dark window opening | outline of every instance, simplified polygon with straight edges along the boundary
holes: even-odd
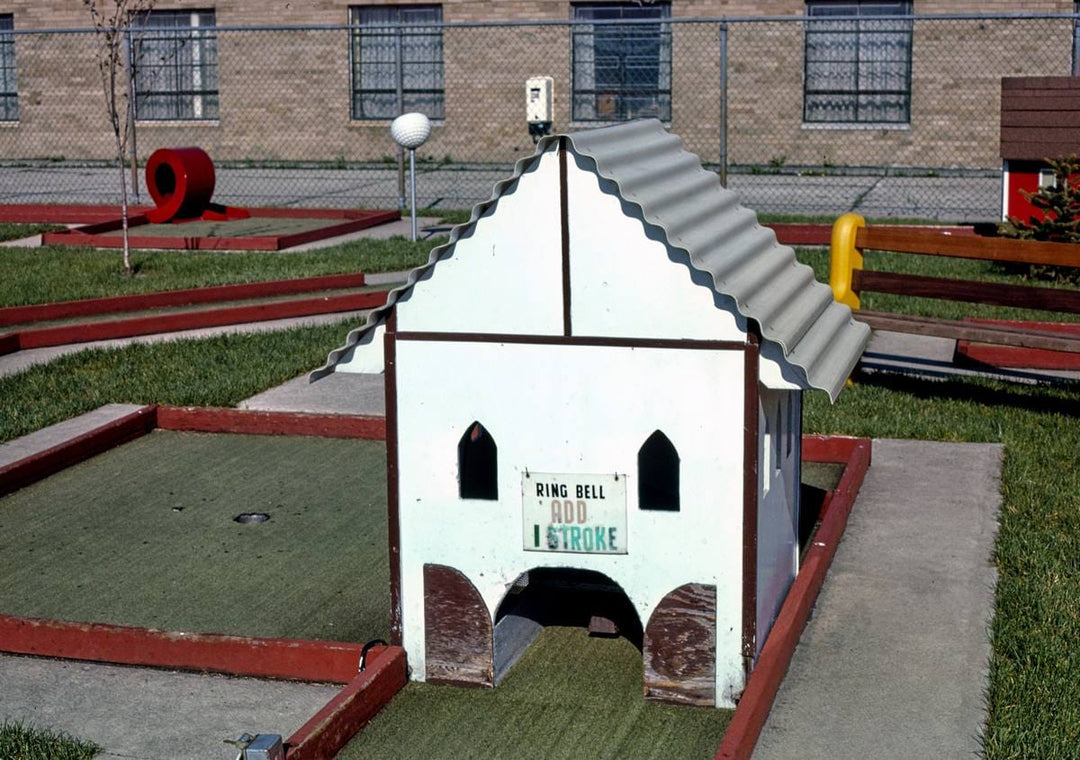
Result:
[[[13,14],[0,14],[0,121],[18,121],[18,105],[14,34],[10,33],[14,30]]]
[[[805,42],[804,119],[806,123],[886,123],[905,124],[910,122],[912,41],[913,23],[907,17],[912,11],[911,0],[808,0]]]
[[[440,5],[366,5],[350,7],[352,118],[359,120],[388,120],[407,112],[420,112],[432,119],[444,119],[444,75],[442,9]]]
[[[638,493],[639,507],[646,510],[679,511],[680,507],[679,482],[679,456],[673,444],[661,431],[657,430],[647,439],[638,452]]]
[[[135,74],[135,113],[138,120],[215,120],[219,118],[218,63],[215,10],[176,11],[151,11],[134,18],[132,37]]]
[[[493,438],[479,422],[473,422],[460,440],[458,446],[460,498],[473,499],[498,500],[497,466],[497,447]]]
[[[573,19],[576,23],[572,28],[572,118],[576,121],[616,121],[647,117],[654,117],[667,121],[671,119],[671,26],[663,21],[670,19],[670,3],[605,2],[601,3],[577,3],[572,6]],[[653,21],[658,23],[617,23]]]

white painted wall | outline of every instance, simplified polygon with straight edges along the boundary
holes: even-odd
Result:
[[[477,222],[471,235],[456,242],[453,255],[437,264],[427,281],[420,281],[398,308],[398,331],[448,331],[551,335],[562,335],[562,257],[558,153],[552,148],[499,200],[495,208]]]
[[[741,575],[744,352],[449,343],[398,341],[397,356],[402,585],[404,641],[416,679],[424,676],[423,563],[440,563],[460,569],[478,587],[492,617],[512,581],[532,567],[574,567],[602,572],[623,587],[645,625],[655,605],[671,590],[690,581],[717,585],[717,705],[731,707],[744,684],[741,644]],[[627,555],[553,554],[523,551],[521,477],[526,468],[532,473],[621,473],[627,475]],[[681,512],[638,511],[636,460],[638,449],[655,429],[664,430],[681,457]],[[471,422],[479,420],[498,443],[499,501],[458,499],[457,445]]]
[[[717,308],[711,275],[693,271],[686,254],[671,247],[659,238],[650,240],[634,206],[621,202],[612,183],[603,180],[572,152],[568,154],[568,191],[570,246],[571,318],[573,335],[679,339],[745,340],[745,319],[732,310]]]
[[[756,654],[760,652],[798,570],[798,510],[801,446],[801,395],[799,391],[779,391],[761,387],[759,391],[759,485],[757,543],[757,571]]]

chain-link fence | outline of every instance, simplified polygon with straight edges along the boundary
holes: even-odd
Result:
[[[554,82],[553,131],[571,132],[629,118],[659,117],[756,211],[833,217],[852,208],[869,216],[978,221],[998,216],[1001,199],[999,144],[1001,77],[1069,75],[1073,68],[1074,16],[833,17],[690,20],[668,18],[666,10],[623,17],[596,15],[566,22],[441,24],[441,13],[415,16],[365,15],[362,6],[353,9],[349,25],[311,28],[216,28],[212,12],[186,13],[178,23],[148,22],[132,29],[128,47],[136,95],[132,155],[140,168],[156,148],[197,144],[217,163],[217,202],[247,206],[394,207],[401,203],[403,182],[397,148],[389,137],[388,119],[401,110],[423,110],[434,118],[433,136],[418,152],[420,205],[462,209],[488,197],[493,184],[534,148],[525,117],[525,80],[550,75]],[[111,203],[118,198],[117,168],[95,58],[93,32],[32,32],[0,27],[0,203]]]

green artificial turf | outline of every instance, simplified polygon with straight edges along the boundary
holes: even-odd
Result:
[[[358,324],[354,318],[323,325],[294,328],[266,333],[224,334],[209,338],[181,340],[150,344],[134,344],[114,349],[92,349],[59,357],[47,364],[35,365],[15,375],[0,377],[0,443],[110,403],[157,403],[187,406],[232,406],[244,399],[289,380],[325,362],[329,351],[343,344],[347,331]]]
[[[50,231],[54,231],[66,229],[63,225],[49,224],[0,223],[0,241],[17,240]]]
[[[105,453],[0,499],[0,612],[13,615],[128,625],[180,631],[364,642],[389,635],[389,578],[385,497],[385,448],[381,441],[242,435],[216,435],[158,431]],[[260,524],[239,524],[233,519],[241,513],[269,513],[270,519]]]
[[[535,760],[561,758],[588,760],[607,758],[712,758],[730,718],[730,711],[646,703],[642,696],[642,655],[628,640],[590,637],[583,628],[546,628],[497,687],[489,690],[411,683],[337,756],[339,760],[378,758],[385,760],[464,760],[468,758]]]
[[[844,464],[821,462],[810,462],[803,460],[800,465],[800,475],[802,484],[826,491],[834,490],[838,484],[845,468]]]
[[[92,760],[102,749],[91,742],[81,741],[64,733],[17,722],[4,721],[0,726],[0,760]]]
[[[398,237],[385,240],[363,239],[317,250],[285,252],[132,251],[132,262],[135,276],[129,277],[123,273],[120,252],[59,246],[0,248],[0,307],[220,285],[360,272],[370,273],[407,270],[426,262],[431,249],[446,239],[436,238],[414,243]]]

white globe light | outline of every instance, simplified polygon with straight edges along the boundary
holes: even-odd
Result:
[[[430,120],[424,114],[415,112],[402,115],[393,120],[390,126],[391,136],[398,145],[410,150],[414,150],[424,144],[430,135],[431,129]]]

